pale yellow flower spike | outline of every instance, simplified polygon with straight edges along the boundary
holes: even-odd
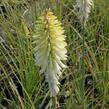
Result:
[[[50,10],[46,10],[41,17],[40,16],[37,22],[36,21],[35,32],[33,36],[34,42],[33,40],[34,52],[36,63],[37,64],[41,67],[41,73],[44,73],[47,81],[49,85],[49,89],[51,97],[56,96],[59,91],[59,86],[58,88],[59,82],[59,78],[62,72],[62,68],[66,68],[66,66],[62,61],[66,60],[67,58],[67,54],[66,56],[67,51],[65,47],[67,46],[67,43],[65,41],[64,29],[61,26],[61,22],[58,21],[56,16],[54,16],[52,12]]]

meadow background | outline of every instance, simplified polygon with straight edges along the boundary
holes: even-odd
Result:
[[[94,0],[94,8],[92,8],[87,25],[84,31],[82,31],[80,22],[78,18],[78,15],[74,8],[75,0],[0,0],[0,109],[52,109],[51,103],[51,99],[48,92],[48,85],[45,81],[44,75],[39,74],[40,69],[35,63],[33,52],[32,41],[32,36],[34,28],[35,23],[38,17],[42,15],[43,11],[50,8],[55,15],[57,16],[58,20],[62,22],[63,28],[64,26],[66,36],[66,40],[68,44],[67,48],[68,52],[68,59],[66,63],[68,67],[64,70],[62,75],[60,78],[60,91],[57,96],[57,109],[109,109],[109,0]],[[85,37],[84,49],[85,53],[84,60],[82,57],[83,37]],[[84,71],[82,70],[84,66]]]

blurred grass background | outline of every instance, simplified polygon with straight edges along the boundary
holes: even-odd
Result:
[[[51,109],[51,100],[49,96],[47,82],[46,84],[44,80],[44,76],[38,74],[40,69],[35,64],[34,57],[32,49],[32,37],[34,26],[38,16],[42,14],[44,10],[50,8],[62,23],[65,29],[66,38],[68,45],[67,50],[68,48],[68,59],[67,64],[68,68],[64,71],[60,79],[60,91],[57,97],[57,109],[109,109],[109,6],[108,8],[109,0],[94,0],[94,7],[90,15],[89,20],[86,27],[84,35],[85,35],[85,56],[84,60],[85,68],[85,74],[83,76],[82,64],[82,44],[83,36],[77,14],[74,9],[75,0],[0,0],[0,109]],[[82,75],[85,79],[85,84],[83,84],[82,79]]]

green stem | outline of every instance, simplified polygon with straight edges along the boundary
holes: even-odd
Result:
[[[56,109],[56,97],[52,97],[52,105],[53,109]]]
[[[84,95],[85,97],[85,88],[84,90],[85,82],[85,66],[84,62],[85,56],[85,26],[83,24],[82,31],[83,40],[82,45],[83,45],[82,50],[82,95],[83,105],[84,103],[83,108],[85,109],[85,102],[84,99],[85,101]]]

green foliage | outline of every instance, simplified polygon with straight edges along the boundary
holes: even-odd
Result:
[[[45,81],[45,78],[41,75],[39,75],[40,68],[35,64],[32,45],[32,37],[31,37],[33,33],[34,25],[37,19],[45,9],[51,8],[51,9],[62,23],[65,29],[66,34],[66,38],[68,45],[67,50],[68,48],[68,59],[67,63],[68,67],[64,72],[60,80],[60,91],[57,97],[57,105],[62,109],[109,109],[109,19],[108,14],[109,16],[109,10],[108,6],[109,2],[108,0],[94,0],[94,7],[90,15],[89,20],[85,29],[84,32],[81,29],[81,25],[79,22],[77,14],[74,9],[75,0],[1,0],[0,3],[0,109],[51,109],[51,99],[48,93],[48,85]],[[85,45],[84,43],[85,56],[82,60],[83,36],[85,37]],[[84,85],[82,79],[84,75],[85,84]],[[83,74],[83,63],[85,72]]]

